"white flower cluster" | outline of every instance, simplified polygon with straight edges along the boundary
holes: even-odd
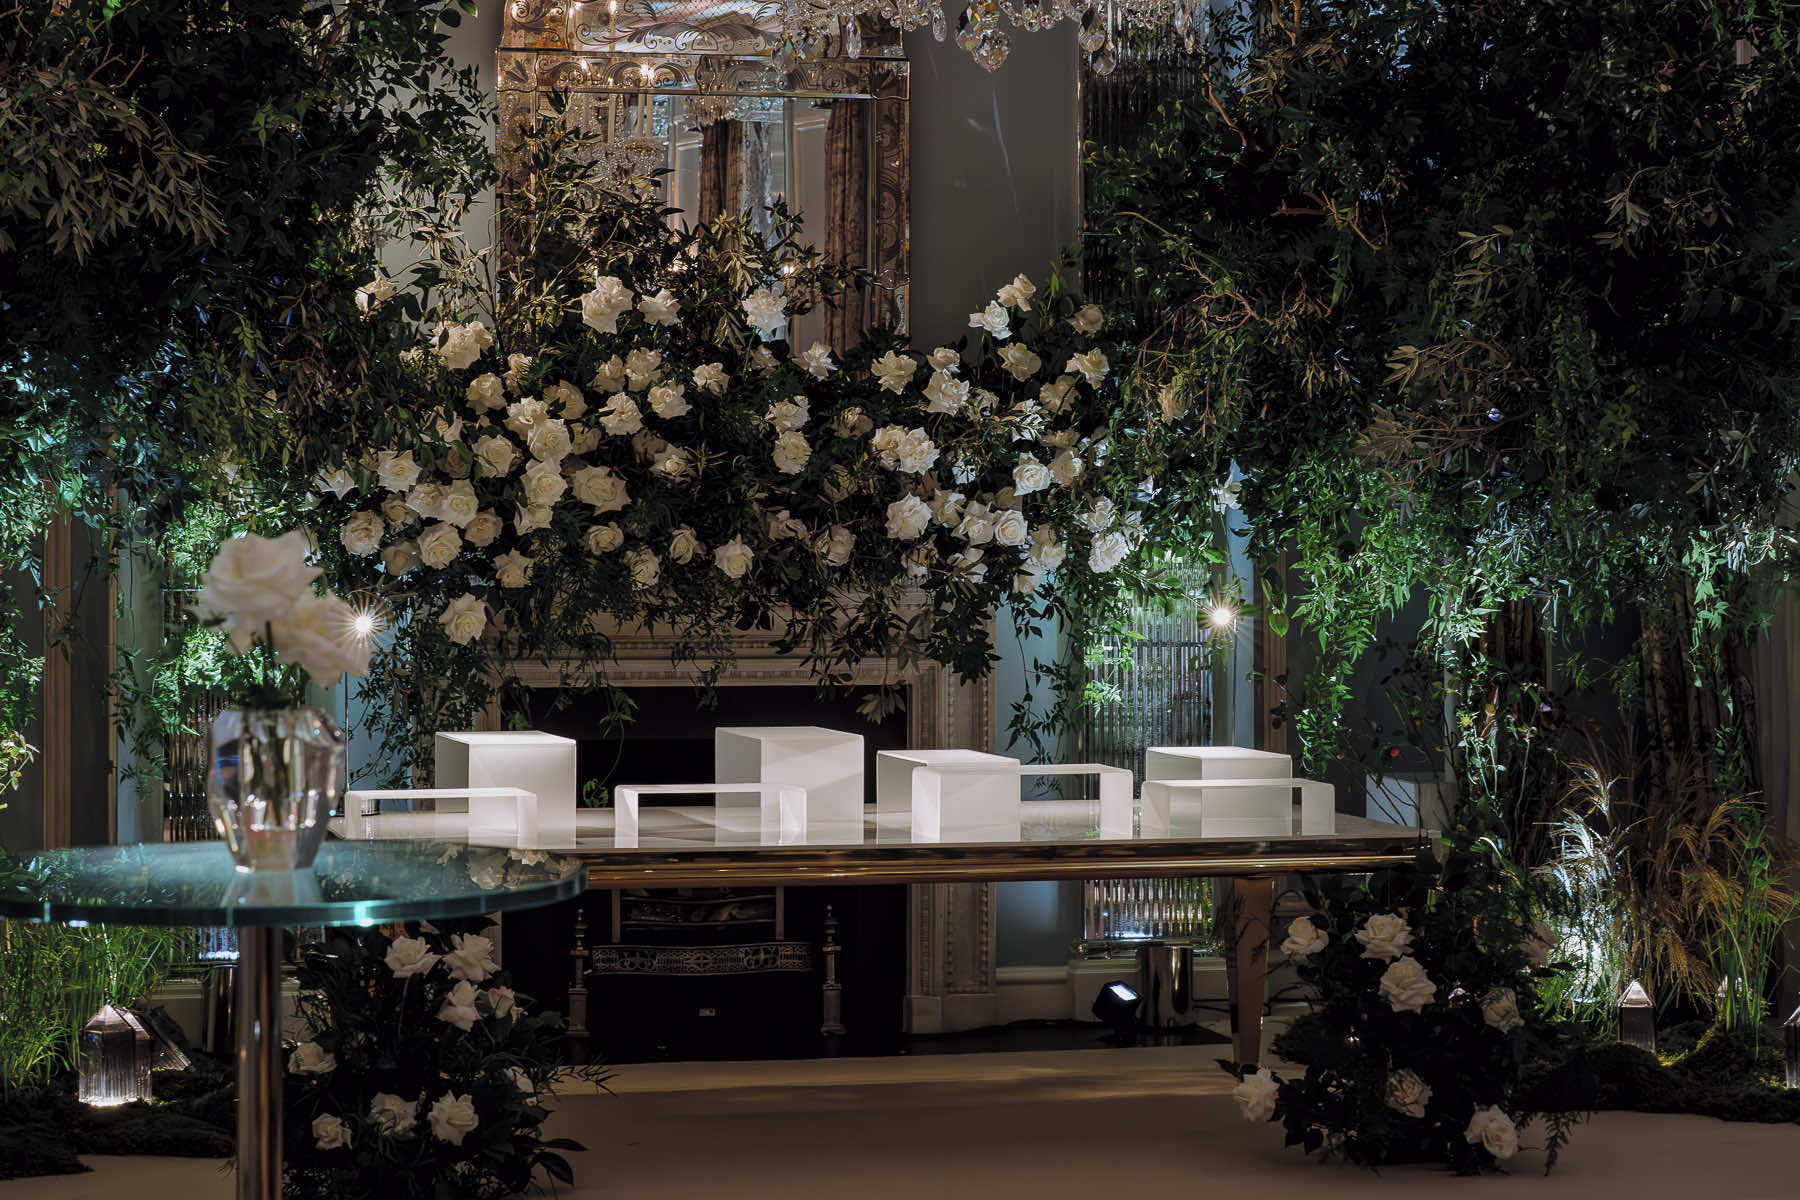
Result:
[[[310,564],[311,544],[308,533],[294,529],[274,539],[249,534],[226,541],[212,560],[195,603],[202,619],[222,626],[240,653],[259,640],[269,645],[280,662],[297,665],[320,687],[334,686],[343,675],[363,675],[368,670],[369,648],[367,639],[359,634],[352,606],[333,595],[312,590],[321,568]]]

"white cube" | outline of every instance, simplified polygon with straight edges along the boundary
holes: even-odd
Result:
[[[1291,755],[1228,745],[1190,747],[1153,747],[1146,750],[1145,781],[1291,779],[1295,776]],[[1241,802],[1264,812],[1279,807],[1284,813],[1292,803],[1292,789],[1269,789],[1260,793],[1239,794]]]
[[[715,779],[720,783],[760,783],[793,785],[804,789],[808,843],[862,841],[865,796],[863,736],[814,726],[785,726],[781,727],[721,727],[715,730]]]
[[[1294,792],[1299,791],[1301,812],[1300,834],[1329,834],[1335,831],[1335,795],[1330,783],[1300,779],[1272,780],[1256,779],[1146,780],[1141,791],[1141,837],[1154,838],[1177,836],[1260,838],[1294,836]]]
[[[1095,776],[1100,780],[1101,837],[1126,838],[1132,837],[1133,811],[1132,772],[1103,764],[1026,764],[991,762],[942,763],[914,767],[912,838],[917,842],[1019,840],[1022,833],[1022,780],[1027,777],[1052,776]]]
[[[916,772],[919,767],[948,764],[961,767],[989,763],[1004,766],[1017,766],[1020,761],[1016,758],[963,749],[933,749],[927,750],[882,751],[877,753],[876,807],[877,817],[909,822],[915,806]],[[981,787],[1000,778],[1002,791],[1010,778],[1015,792],[1019,786],[1015,776],[993,777],[972,774],[957,777],[957,787]]]
[[[807,790],[790,784],[760,783],[747,786],[739,780],[732,783],[620,785],[614,786],[615,848],[635,848],[639,845],[640,799],[643,795],[711,794],[716,797],[714,821],[716,845],[766,845],[799,844],[807,842]],[[746,811],[754,812],[755,820],[745,821]]]
[[[537,824],[539,840],[573,845],[577,796],[577,743],[572,739],[535,731],[438,733],[436,737],[436,781],[439,788],[516,788],[537,796]]]

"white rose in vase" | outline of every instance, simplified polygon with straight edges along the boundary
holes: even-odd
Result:
[[[634,434],[643,428],[642,414],[636,402],[621,392],[598,413],[601,424],[609,435],[618,436]]]
[[[547,385],[543,390],[543,399],[546,405],[556,405],[555,410],[560,418],[566,421],[578,420],[587,412],[587,406],[581,389],[569,381],[562,380]]]
[[[1110,369],[1110,364],[1105,354],[1097,348],[1072,356],[1065,365],[1064,371],[1080,374],[1091,387],[1097,387],[1105,378]]]
[[[1048,468],[1032,454],[1027,453],[1020,456],[1018,464],[1014,468],[1012,475],[1015,494],[1021,496],[1041,491],[1050,486],[1053,478]]]
[[[1524,1022],[1518,1007],[1516,994],[1512,988],[1500,987],[1491,990],[1483,997],[1481,1005],[1485,1023],[1503,1033],[1508,1033],[1523,1026]]]
[[[894,394],[902,394],[916,375],[918,364],[909,356],[890,350],[872,364],[871,375],[878,380],[882,391]]]
[[[549,419],[548,407],[542,401],[532,397],[525,397],[508,405],[504,426],[520,438],[528,438],[531,432],[542,422]]]
[[[714,550],[714,561],[719,571],[734,580],[740,579],[749,571],[754,559],[754,554],[741,538],[734,536],[732,540]]]
[[[420,466],[416,463],[410,450],[399,452],[384,450],[379,452],[377,462],[377,476],[379,485],[389,492],[404,492],[410,489],[417,481],[421,472]]]
[[[409,1132],[415,1127],[418,1105],[417,1101],[408,1101],[397,1095],[386,1093],[378,1093],[372,1098],[369,1116],[371,1123],[381,1132],[395,1135]]]
[[[692,411],[692,406],[685,398],[685,386],[680,384],[660,384],[651,388],[646,397],[653,411],[659,418],[674,419],[685,415]]]
[[[824,553],[828,566],[841,567],[850,563],[855,544],[855,537],[851,530],[844,526],[839,525],[831,527],[825,539]]]
[[[1381,977],[1378,989],[1380,996],[1388,1001],[1393,1012],[1420,1012],[1425,1005],[1434,1003],[1436,987],[1417,960],[1409,957],[1392,962]]]
[[[1464,1135],[1467,1143],[1479,1145],[1497,1160],[1503,1160],[1512,1156],[1518,1150],[1518,1130],[1511,1118],[1498,1107],[1491,1106],[1474,1112]]]
[[[631,350],[626,356],[625,363],[629,389],[633,391],[642,391],[653,385],[661,377],[662,355],[658,350],[640,348]]]
[[[1354,935],[1357,941],[1364,946],[1363,958],[1395,960],[1411,952],[1412,931],[1404,918],[1396,914],[1378,914],[1370,917]]]
[[[1029,379],[1041,369],[1043,364],[1041,357],[1025,346],[1018,344],[1013,344],[1002,348],[1000,357],[1003,368],[1017,381],[1023,382]]]
[[[748,322],[765,341],[774,338],[785,322],[784,304],[779,291],[769,289],[757,289],[743,299],[742,306]]]
[[[723,368],[723,364],[714,362],[697,367],[693,371],[692,375],[695,386],[700,390],[716,395],[724,394],[730,378]]]
[[[1084,306],[1069,319],[1069,324],[1080,334],[1091,336],[1099,332],[1104,327],[1104,316],[1101,309],[1092,303]]]
[[[484,632],[487,624],[487,612],[483,602],[470,593],[465,593],[450,602],[438,619],[450,641],[457,645],[467,645],[479,638]]]
[[[671,326],[679,323],[679,305],[675,297],[666,288],[661,290],[654,296],[646,296],[639,301],[637,308],[648,323]]]
[[[360,676],[368,672],[369,644],[354,635],[355,614],[348,604],[334,595],[316,595],[309,592],[294,602],[288,612],[268,625],[279,661],[300,666],[318,687],[333,687],[344,674]]]
[[[492,957],[493,943],[491,939],[477,934],[453,935],[453,950],[442,959],[454,979],[482,982],[498,972],[499,968]]]
[[[1024,274],[1019,274],[1008,284],[998,290],[997,299],[1003,305],[1023,311],[1031,311],[1030,298],[1036,294],[1035,285]]]
[[[1265,1122],[1273,1118],[1276,1113],[1279,1085],[1268,1068],[1261,1068],[1253,1074],[1245,1076],[1232,1090],[1232,1097],[1238,1105],[1245,1120],[1252,1123]]]
[[[339,540],[347,552],[356,557],[369,557],[378,551],[386,530],[385,522],[379,514],[365,510],[352,513],[339,532]]]
[[[426,940],[401,936],[393,939],[385,955],[384,961],[396,978],[405,978],[429,971],[438,962],[438,956],[432,953]]]
[[[1280,946],[1281,951],[1291,959],[1303,959],[1324,949],[1328,943],[1328,937],[1324,931],[1317,928],[1309,917],[1299,916],[1290,923],[1286,936]]]
[[[1386,1105],[1391,1109],[1413,1118],[1424,1118],[1433,1091],[1417,1073],[1408,1068],[1390,1073],[1387,1080]]]
[[[298,529],[271,539],[252,534],[227,540],[212,559],[195,604],[203,618],[223,620],[236,639],[258,634],[267,623],[285,615],[302,595],[311,594],[311,586],[321,569],[306,562],[310,548],[309,535]]]
[[[463,980],[456,983],[445,998],[437,1013],[438,1019],[466,1032],[481,1018],[476,1006],[476,989],[470,981]]]
[[[1090,549],[1088,564],[1090,569],[1097,573],[1106,573],[1118,566],[1128,554],[1130,549],[1129,541],[1123,533],[1115,530],[1096,537]]]

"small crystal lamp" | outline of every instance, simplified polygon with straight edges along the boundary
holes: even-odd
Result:
[[[1652,1001],[1639,981],[1633,979],[1624,991],[1619,1007],[1619,1019],[1620,1041],[1651,1054],[1656,1053],[1655,1012]]]
[[[1800,1006],[1783,1024],[1783,1033],[1785,1054],[1786,1084],[1789,1088],[1800,1088]]]
[[[151,1099],[151,1070],[155,1054],[152,1038],[135,1015],[111,1005],[106,1005],[81,1029],[79,1041],[79,1075],[78,1100],[98,1108]]]

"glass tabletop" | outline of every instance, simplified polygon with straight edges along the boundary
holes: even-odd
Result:
[[[486,847],[436,841],[400,840],[379,842],[326,842],[310,871],[238,871],[223,842],[92,847],[51,850],[25,856],[0,856],[0,918],[148,925],[268,926],[369,924],[478,915],[543,906],[579,895],[584,883],[577,860],[532,849]]]

